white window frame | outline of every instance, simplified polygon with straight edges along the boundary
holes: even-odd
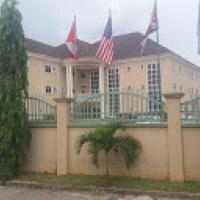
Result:
[[[49,85],[45,85],[44,87],[44,91],[46,95],[51,95],[57,92],[55,91],[57,90],[55,86]],[[47,91],[47,87],[50,87],[51,88],[51,92],[49,94]]]
[[[127,72],[131,72],[132,68],[131,66],[127,66],[126,69]]]
[[[51,64],[45,64],[44,67],[44,73],[47,74],[51,74],[56,72],[56,66],[54,66]],[[51,71],[50,72],[46,71],[46,67],[50,67]]]
[[[120,68],[118,67],[109,67],[111,68],[107,68],[107,91],[110,92],[110,91],[112,92],[116,91],[116,92],[118,91],[119,93],[120,89]],[[118,84],[118,87],[116,87],[116,83],[115,83],[113,88],[109,88],[109,70],[113,70],[111,69],[115,70],[115,73],[117,69],[118,71],[118,82],[119,80]],[[111,113],[116,112],[115,108],[114,110],[112,106],[110,107],[111,102],[110,102],[108,98],[109,105],[108,106]],[[118,109],[120,113],[121,107],[121,99],[119,95],[118,99],[119,97],[119,107]],[[114,78],[116,78],[115,76]],[[109,99],[109,96],[108,97]]]
[[[91,71],[90,74],[90,91],[92,94],[99,93],[100,88],[99,77],[99,71]],[[95,84],[97,85],[94,85],[98,88],[94,89],[93,88],[94,84],[93,86],[94,83],[92,79],[93,79],[93,78],[98,78],[96,80],[94,79],[95,80]],[[97,73],[97,75],[94,74]]]
[[[161,76],[161,65],[160,68],[160,74],[158,68],[158,64],[153,63],[149,63],[147,66],[147,72],[146,70],[147,76],[147,84],[145,88],[148,93],[148,96],[151,92],[153,94],[149,97],[153,98],[150,100],[154,102],[150,104],[152,105],[150,107],[150,105],[148,106],[149,110],[155,110],[155,105],[156,99],[161,99],[162,101],[162,96],[159,96],[160,93],[158,93],[162,91],[159,91],[163,89],[159,88],[162,87],[161,85],[159,86],[158,82],[159,80],[162,81]],[[159,83],[161,84],[163,83]]]

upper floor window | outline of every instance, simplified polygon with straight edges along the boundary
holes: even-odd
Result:
[[[52,67],[49,65],[45,65],[44,69],[45,73],[52,73]]]
[[[56,71],[56,66],[52,66],[48,64],[44,66],[44,72],[48,74],[52,73]]]
[[[184,91],[183,90],[183,86],[181,84],[180,86],[180,92]]]
[[[52,93],[56,92],[56,88],[52,86],[47,85],[46,87],[45,85],[45,93],[48,94],[54,94]]]
[[[131,70],[131,66],[127,66],[127,72],[130,72]]]
[[[177,88],[177,87],[176,83],[173,83],[173,90],[176,90]]]
[[[174,62],[172,65],[172,72],[176,72],[176,64]]]
[[[128,91],[131,91],[132,90],[132,86],[130,85],[128,85]]]
[[[182,73],[182,66],[180,64],[179,69],[179,73]]]
[[[145,85],[143,83],[141,86],[142,91],[143,90],[145,90]]]
[[[51,94],[52,92],[52,87],[50,86],[45,86],[45,90],[46,94]]]

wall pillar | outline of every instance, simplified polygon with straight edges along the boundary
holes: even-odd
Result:
[[[168,146],[169,166],[169,180],[172,181],[184,181],[183,159],[182,135],[181,130],[181,112],[180,108],[181,98],[185,95],[182,93],[170,93],[168,94],[164,94],[165,99],[166,97],[167,102],[168,122]]]
[[[57,105],[57,137],[56,135],[57,143],[57,175],[66,175],[68,172],[69,174],[69,133],[68,128],[69,116],[70,106],[73,101],[73,99],[69,98],[56,98],[58,99],[54,99]]]

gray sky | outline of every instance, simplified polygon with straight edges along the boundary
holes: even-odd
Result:
[[[114,35],[138,31],[144,33],[148,24],[153,6],[154,0],[19,0],[20,2],[19,8],[22,12],[23,17],[23,21],[26,37],[44,42],[53,45],[57,45],[64,42],[72,22],[74,13],[77,15],[77,19],[78,37],[86,41],[93,42],[100,39],[102,35],[106,22],[108,14],[108,9],[111,8],[113,16],[113,29]],[[200,65],[200,56],[197,56],[197,36],[196,36],[198,9],[198,0],[158,0],[158,12],[160,24],[160,43],[193,62]],[[153,34],[152,36],[153,40],[155,37]]]

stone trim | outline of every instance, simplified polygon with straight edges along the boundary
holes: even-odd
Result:
[[[50,121],[46,122],[43,121],[39,122],[29,122],[29,128],[57,128],[57,123],[55,122]]]
[[[125,124],[125,127],[128,128],[168,128],[168,124],[164,122],[160,123],[141,123],[129,124]],[[96,121],[92,122],[90,120],[90,123],[85,123],[79,124],[81,123],[70,122],[68,126],[68,128],[95,128],[99,125],[105,125],[108,123],[106,122],[94,122]]]

